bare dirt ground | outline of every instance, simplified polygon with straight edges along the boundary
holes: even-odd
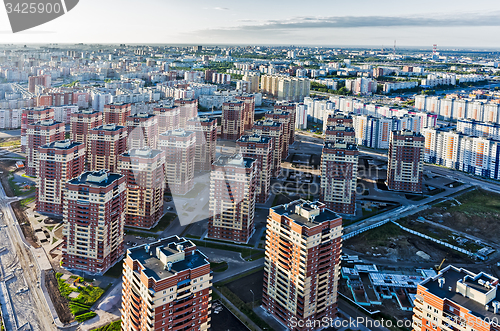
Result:
[[[431,208],[414,215],[409,219],[415,219],[420,216],[458,231],[464,232],[482,239],[498,242],[498,235],[500,232],[500,195],[479,189],[473,190],[456,197],[457,201],[451,200],[440,203]]]
[[[58,288],[58,284],[57,280],[53,271],[49,271],[51,272],[46,272],[45,276],[45,284],[47,288],[50,297],[53,303],[58,315],[61,322],[65,324],[73,321],[73,317],[70,310],[68,306],[68,300],[61,296]]]
[[[364,233],[345,241],[343,245],[344,247],[358,252],[362,255],[383,257],[394,261],[417,262],[439,262],[446,256],[448,262],[461,263],[467,263],[471,261],[466,256],[426,239],[413,235],[402,230],[394,224],[388,223],[388,224]],[[419,250],[431,256],[426,260],[416,254]]]

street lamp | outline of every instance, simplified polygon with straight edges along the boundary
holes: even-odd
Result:
[[[253,297],[252,304],[252,311],[254,308],[254,301],[255,301],[254,297],[254,293],[250,288],[250,292],[252,293],[252,299]]]

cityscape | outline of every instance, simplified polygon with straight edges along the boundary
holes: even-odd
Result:
[[[150,21],[138,7],[136,23],[111,31],[91,16],[84,2],[65,0],[55,21],[15,23],[16,6],[5,2],[13,33],[1,31],[0,54],[0,331],[245,331],[500,331],[500,136],[500,47],[492,37],[498,31],[498,11],[457,13],[455,19],[442,15],[444,3],[436,3],[436,12],[425,17],[419,8],[412,16],[400,14],[385,1],[369,16],[366,7],[352,15],[351,5],[338,4],[337,16],[322,16],[321,9],[301,8],[293,1],[273,18],[274,1],[266,13],[227,2],[204,4],[203,12],[181,17],[188,4],[172,3],[170,23],[157,20],[165,3],[149,8]],[[134,11],[126,2],[110,18]],[[89,33],[82,35],[84,15]],[[182,19],[193,21],[189,30]]]

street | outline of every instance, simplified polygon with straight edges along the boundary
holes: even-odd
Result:
[[[8,295],[2,299],[6,301],[7,306],[2,305],[2,311],[6,324],[6,330],[33,330],[48,331],[56,329],[46,302],[39,285],[40,278],[37,264],[30,250],[23,242],[16,227],[16,220],[12,209],[9,202],[15,200],[6,196],[3,186],[0,185],[0,207],[2,215],[0,223],[0,240],[4,248],[0,255],[2,278],[1,284],[7,289]],[[12,308],[12,313],[8,313],[9,301]]]

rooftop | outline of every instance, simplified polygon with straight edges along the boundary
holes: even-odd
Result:
[[[329,127],[328,125],[326,131],[342,131],[351,132],[355,132],[354,128],[352,127],[347,127],[343,125],[330,125]]]
[[[268,144],[271,139],[270,137],[258,135],[259,134],[255,134],[251,135],[244,135],[240,137],[237,141],[238,142],[250,142],[263,143]]]
[[[62,124],[62,122],[59,122],[52,119],[47,119],[49,120],[45,120],[39,121],[31,124],[29,125],[38,126],[50,126],[60,124]]]
[[[163,136],[172,136],[183,137],[187,137],[195,133],[191,131],[187,131],[183,129],[174,129],[176,130],[171,130],[160,133],[160,137]]]
[[[152,118],[156,116],[154,114],[144,113],[136,113],[138,114],[133,114],[127,117],[132,118]]]
[[[256,160],[252,158],[243,157],[243,156],[239,154],[235,154],[233,155],[222,155],[212,164],[215,166],[229,166],[245,168],[250,168],[251,166]]]
[[[282,125],[281,123],[273,121],[274,120],[269,119],[268,120],[260,121],[255,121],[254,126],[269,126],[278,127]]]
[[[40,147],[41,148],[51,148],[56,149],[67,150],[72,148],[76,146],[82,145],[82,143],[78,142],[72,141],[69,139],[65,139],[67,140],[55,141]]]
[[[120,126],[113,123],[114,124],[105,124],[101,126],[93,128],[92,130],[96,130],[113,131],[118,131],[124,128],[123,126]]]
[[[194,269],[209,264],[207,257],[197,250],[194,250],[186,255],[184,249],[196,246],[187,239],[176,236],[171,237],[164,238],[150,244],[147,244],[128,249],[127,253],[130,258],[139,262],[144,267],[143,271],[148,277],[152,277],[157,281],[167,278],[174,275],[179,272],[190,269]]]
[[[309,227],[314,227],[324,222],[334,220],[340,218],[337,214],[330,210],[325,208],[323,203],[319,202],[312,202],[300,199],[287,204],[277,206],[270,208],[276,213],[288,217],[296,223],[302,226]]]
[[[67,182],[74,185],[86,185],[96,187],[106,187],[111,185],[115,181],[124,176],[114,173],[108,173],[107,170],[100,170],[98,171],[88,171],[83,173],[79,176]]]
[[[160,150],[147,148],[143,148],[141,149],[132,149],[122,154],[125,157],[134,157],[151,158],[151,159],[156,157],[157,156],[163,152]]]
[[[343,149],[347,150],[358,151],[358,148],[356,144],[348,143],[342,140],[337,140],[339,141],[331,142],[325,142],[324,144],[324,148],[327,149]]]
[[[498,283],[498,279],[490,275],[483,273],[475,274],[465,269],[452,266],[448,266],[447,268],[443,269],[441,273],[421,283],[421,286],[425,287],[431,293],[441,298],[450,300],[463,307],[471,311],[474,315],[483,319],[488,318],[491,320],[499,320],[500,314],[494,314],[492,306],[494,302],[500,302],[500,292],[497,291]],[[489,310],[485,309],[488,304]]]

